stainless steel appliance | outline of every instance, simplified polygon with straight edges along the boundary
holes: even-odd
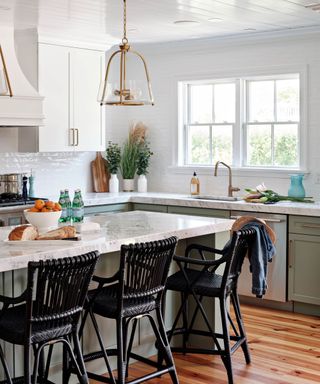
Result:
[[[287,216],[275,214],[268,214],[252,212],[232,211],[231,214],[231,218],[235,219],[241,216],[253,216],[259,218],[264,219],[269,226],[275,231],[277,238],[276,245],[276,252],[271,263],[268,263],[268,274],[267,279],[268,287],[266,295],[263,295],[264,299],[272,300],[280,302],[286,302],[287,296],[287,258],[286,253],[287,245]],[[246,258],[245,260],[239,280],[238,289],[239,294],[245,296],[254,297],[251,292],[252,282],[252,276],[249,270],[249,262]]]
[[[31,206],[37,198],[23,198],[22,194],[12,193],[0,193],[0,226],[7,226],[18,225],[22,224],[26,222],[24,217],[23,210],[27,208],[27,206]],[[41,199],[46,201],[48,199]]]
[[[0,175],[0,194],[5,193],[11,193],[18,194],[22,192],[22,182],[23,174],[17,173],[13,174],[6,174]]]

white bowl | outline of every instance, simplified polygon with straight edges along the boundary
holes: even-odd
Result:
[[[24,210],[24,215],[27,221],[31,224],[37,228],[40,233],[46,232],[46,231],[57,228],[59,220],[60,217],[62,212],[61,211],[43,212],[31,212],[27,209]]]

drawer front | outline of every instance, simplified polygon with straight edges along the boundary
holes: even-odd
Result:
[[[320,218],[318,217],[296,216],[289,216],[289,233],[303,234],[312,235],[320,235]]]
[[[112,212],[125,212],[129,210],[129,204],[125,203],[121,204],[115,204],[96,206],[88,206],[84,208],[84,211],[85,215],[92,215],[97,213]]]
[[[172,213],[189,215],[204,216],[208,217],[225,218],[229,218],[230,216],[230,211],[213,209],[201,208],[186,207],[176,206],[168,206],[168,213]]]
[[[133,210],[149,211],[154,212],[160,212],[167,213],[168,211],[168,209],[166,205],[147,204],[137,203],[133,203]]]

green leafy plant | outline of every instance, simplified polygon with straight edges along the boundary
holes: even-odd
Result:
[[[121,150],[118,144],[110,142],[109,140],[108,145],[108,146],[106,150],[106,159],[108,163],[108,166],[107,164],[108,169],[111,174],[116,174],[120,165],[121,159]]]
[[[139,144],[131,140],[127,140],[124,145],[122,153],[120,165],[120,169],[123,179],[133,179],[137,170],[138,159],[139,149]]]
[[[153,154],[150,149],[149,144],[150,143],[146,142],[139,146],[139,148],[137,162],[137,174],[140,175],[145,175],[148,173],[148,169],[150,160],[150,158]]]

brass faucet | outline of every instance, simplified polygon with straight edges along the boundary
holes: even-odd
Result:
[[[228,169],[229,173],[229,178],[228,193],[228,197],[232,197],[233,196],[233,192],[240,191],[240,188],[232,186],[232,171],[230,166],[225,163],[221,161],[217,161],[215,165],[214,176],[217,176],[217,172],[219,164],[221,164],[223,165]]]

